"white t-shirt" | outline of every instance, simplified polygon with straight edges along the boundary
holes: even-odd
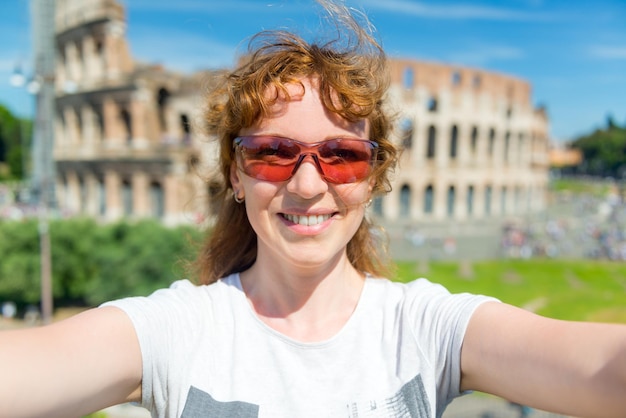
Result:
[[[270,328],[257,317],[243,292],[238,273],[207,286],[196,286],[187,281],[180,281],[147,297],[128,298],[108,303],[125,311],[133,322],[139,339],[143,360],[142,405],[151,411],[154,417],[179,417],[188,418],[211,417],[229,418],[236,417],[288,418],[301,417],[440,417],[448,403],[459,394],[461,345],[469,319],[478,305],[492,298],[467,294],[452,295],[443,287],[422,279],[405,284],[367,277],[357,308],[339,333],[324,342],[305,343],[294,340]]]

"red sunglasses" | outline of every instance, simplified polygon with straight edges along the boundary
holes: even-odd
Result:
[[[259,135],[261,136],[244,136],[235,138],[233,143],[238,164],[245,174],[256,179],[273,182],[286,181],[292,177],[307,156],[311,156],[322,178],[329,183],[340,184],[357,182],[366,178],[371,174],[376,158],[377,142],[361,139],[339,138],[327,140],[315,143],[306,143],[283,137]]]

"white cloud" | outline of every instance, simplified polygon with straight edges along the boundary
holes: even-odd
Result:
[[[486,66],[494,61],[513,60],[523,59],[525,55],[524,51],[518,48],[500,45],[478,45],[480,46],[475,46],[470,49],[458,52],[453,52],[448,55],[448,61],[459,63],[464,65],[480,67]]]
[[[403,0],[363,0],[362,4],[372,10],[378,10],[415,16],[424,18],[441,19],[466,20],[491,20],[514,21],[547,21],[553,18],[551,15],[532,12],[534,13],[510,9],[466,4],[434,5],[418,2]]]
[[[592,57],[606,59],[615,59],[619,60],[626,59],[626,46],[594,46],[589,49],[589,52]]]

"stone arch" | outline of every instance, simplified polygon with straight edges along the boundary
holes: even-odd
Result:
[[[492,201],[493,189],[491,185],[487,185],[486,187],[485,185],[484,202],[484,211],[485,215],[491,215],[492,211]]]
[[[150,207],[151,213],[154,218],[161,219],[165,216],[165,200],[164,191],[162,186],[160,182],[156,181],[151,181],[149,190],[150,200]]]
[[[107,198],[105,182],[103,177],[98,177],[97,184],[98,214],[105,217],[107,209]]]
[[[180,123],[181,131],[183,132],[182,143],[186,145],[189,145],[191,141],[191,127],[188,115],[184,113],[180,115]]]
[[[400,218],[409,218],[411,211],[411,188],[409,184],[404,184],[400,190]]]
[[[494,152],[495,146],[496,133],[495,128],[491,128],[489,129],[488,146],[488,156],[492,156]]]
[[[474,126],[472,126],[470,141],[470,148],[473,154],[477,151],[478,145],[478,128],[475,124]]]
[[[169,91],[164,87],[162,87],[158,90],[156,99],[157,103],[157,115],[159,124],[159,128],[162,134],[168,132],[167,120],[166,116],[169,99],[171,95]]]
[[[438,111],[438,100],[436,96],[431,96],[428,101],[427,104],[427,108],[429,112],[433,112],[433,113]]]
[[[131,113],[126,108],[120,109],[120,119],[121,119],[124,132],[124,140],[128,143],[132,143],[132,122],[133,124]]]
[[[474,187],[473,185],[469,185],[467,189],[466,202],[467,211],[467,215],[471,217],[472,216],[474,215]]]
[[[456,200],[456,189],[454,185],[450,185],[448,188],[447,193],[447,203],[446,201],[447,216],[450,218],[454,217]]]
[[[449,155],[451,159],[456,159],[458,154],[458,127],[455,123],[451,129]]]
[[[424,190],[424,213],[426,214],[430,214],[434,213],[434,189],[433,187],[430,183]]]
[[[78,177],[79,207],[79,212],[84,213],[86,212],[88,201],[88,192],[87,185],[84,173],[79,173],[77,177]]]
[[[131,216],[133,213],[133,194],[132,183],[127,179],[123,179],[121,186],[121,197],[123,216]]]
[[[510,131],[506,131],[504,140],[504,144],[503,157],[505,163],[509,162],[510,147],[511,139],[511,135]]]
[[[436,129],[434,125],[430,125],[428,129],[427,142],[426,158],[428,159],[432,159],[435,157],[436,149]]]
[[[408,118],[403,118],[400,122],[400,134],[401,144],[404,149],[410,149],[413,147],[414,125],[412,120]]]

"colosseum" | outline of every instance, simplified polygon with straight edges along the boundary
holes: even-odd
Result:
[[[136,62],[132,57],[126,36],[125,8],[115,0],[57,0],[56,21],[57,60],[55,137],[54,154],[57,176],[57,200],[60,209],[68,215],[82,214],[110,221],[122,218],[157,218],[170,225],[205,221],[216,210],[213,198],[220,185],[197,173],[215,166],[216,153],[210,140],[192,129],[203,106],[201,93],[213,79],[215,72],[204,72],[188,75],[174,73],[162,67]],[[401,163],[394,176],[392,193],[374,201],[371,210],[376,217],[393,222],[461,221],[523,214],[544,208],[548,176],[548,120],[544,109],[533,107],[529,82],[482,70],[418,61],[391,58],[390,104],[399,116],[395,139],[403,151]]]

